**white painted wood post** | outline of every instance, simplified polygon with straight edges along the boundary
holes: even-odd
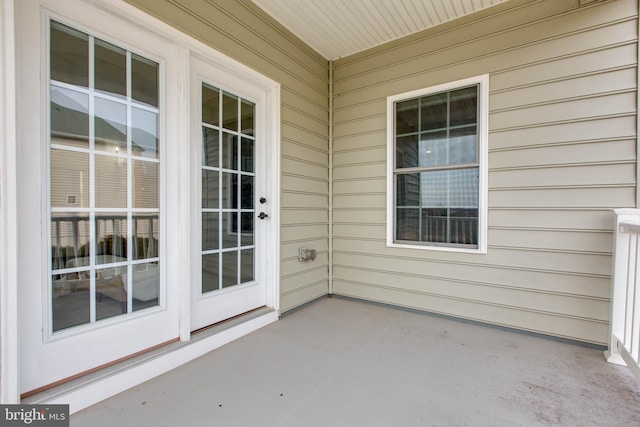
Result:
[[[622,233],[620,229],[620,223],[625,222],[640,223],[640,209],[616,209],[614,212],[614,225],[613,262],[612,269],[609,343],[608,350],[604,352],[608,362],[622,365],[626,365],[619,351],[617,337],[623,338],[625,333],[626,301],[628,270],[632,266],[635,271],[635,265],[630,266],[628,254],[629,249],[630,237],[630,233]]]

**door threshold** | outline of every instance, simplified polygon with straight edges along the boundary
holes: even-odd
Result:
[[[277,310],[264,307],[201,330],[186,342],[174,342],[73,380],[51,388],[21,400],[25,404],[69,404],[71,414],[81,410],[189,362],[207,353],[278,320],[279,316]]]

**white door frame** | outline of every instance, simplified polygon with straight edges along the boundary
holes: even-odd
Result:
[[[271,220],[274,224],[267,238],[276,243],[273,256],[277,261],[268,265],[267,305],[274,311],[210,337],[194,342],[139,366],[131,368],[40,401],[36,398],[33,402],[71,404],[71,411],[75,412],[175,367],[276,320],[278,316],[279,302],[280,154],[280,84],[262,75],[121,0],[87,0],[87,2],[144,27],[149,31],[170,39],[182,48],[182,81],[181,96],[185,114],[179,118],[182,137],[188,138],[189,60],[191,54],[203,56],[220,68],[227,70],[264,88],[267,99],[266,109],[270,111],[266,136],[269,140],[269,163],[273,173],[273,180],[267,184],[271,187]],[[15,25],[13,12],[14,0],[0,0],[0,21],[3,29],[0,35],[0,51],[2,63],[1,83],[2,107],[1,113],[3,128],[0,141],[2,173],[0,208],[3,215],[0,265],[2,269],[0,288],[3,304],[0,311],[1,335],[0,361],[2,376],[0,402],[5,403],[19,402],[19,380],[20,362],[17,318],[19,313],[17,298],[20,283],[17,278],[21,262],[14,249],[18,244],[15,232],[5,234],[4,230],[16,230],[19,214],[16,210],[15,200],[18,192],[16,145],[21,132],[16,126],[14,96],[15,92],[13,30]],[[187,285],[179,292],[179,330],[181,340],[188,341],[190,337],[189,313],[190,295]],[[181,282],[188,283],[191,276],[188,262],[190,244],[187,238],[179,241],[180,258]],[[193,205],[190,194],[188,173],[182,172],[177,185],[180,189],[178,203],[188,210]],[[188,213],[177,225],[177,233],[189,232]],[[179,156],[180,169],[187,172],[189,161],[188,156]]]

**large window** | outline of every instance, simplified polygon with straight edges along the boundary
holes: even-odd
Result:
[[[486,195],[486,151],[487,113],[486,102],[487,80],[484,76],[391,97],[388,100],[389,126],[389,158],[390,230],[389,243],[393,245],[409,245],[422,247],[485,251]]]
[[[158,138],[159,108],[159,64],[108,42],[52,20],[50,30],[50,136],[51,288],[52,331],[56,331],[129,313],[159,304],[159,142]]]

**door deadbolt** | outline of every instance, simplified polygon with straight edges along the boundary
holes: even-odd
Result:
[[[263,204],[267,202],[265,201],[267,201],[265,197],[261,197],[259,200],[260,203]]]

